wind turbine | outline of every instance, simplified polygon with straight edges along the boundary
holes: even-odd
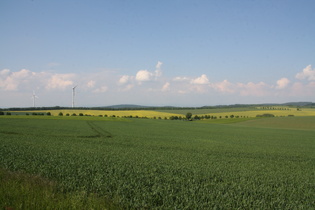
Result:
[[[35,104],[36,98],[39,98],[35,95],[35,91],[33,91],[33,96],[32,94],[33,102],[33,107],[35,108],[36,107]]]
[[[74,101],[75,95],[75,90],[78,85],[77,85],[73,87],[72,90],[72,107],[73,109],[75,105]]]

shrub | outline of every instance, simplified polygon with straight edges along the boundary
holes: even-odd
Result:
[[[257,115],[255,116],[257,117],[275,117],[273,116],[275,115],[271,114],[265,113],[267,114]]]

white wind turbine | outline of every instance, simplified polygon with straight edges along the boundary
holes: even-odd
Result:
[[[35,91],[33,91],[33,96],[32,94],[33,101],[33,105],[34,109],[36,106],[35,101],[37,100],[35,99],[39,97],[35,95]]]
[[[73,87],[72,90],[72,108],[74,108],[75,104],[74,100],[75,98],[75,90],[78,85],[77,85]]]

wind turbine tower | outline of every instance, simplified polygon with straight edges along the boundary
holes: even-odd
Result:
[[[36,105],[35,103],[37,97],[38,98],[35,94],[35,91],[33,91],[33,96],[32,94],[33,102],[33,106],[35,109]]]
[[[77,86],[77,85],[73,87],[72,90],[72,108],[74,108],[75,104],[74,100],[75,98],[75,90]]]

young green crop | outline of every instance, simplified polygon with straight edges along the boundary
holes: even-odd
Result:
[[[295,130],[251,127],[237,124],[213,124],[179,121],[136,119],[123,121],[119,120],[113,121],[100,120],[96,121],[74,120],[43,119],[39,117],[34,119],[18,118],[0,118],[0,166],[7,170],[24,172],[41,176],[57,183],[57,190],[62,193],[79,192],[101,196],[124,209],[210,209],[219,208],[229,209],[233,208],[250,209],[311,209],[315,207],[313,196],[315,192],[314,186],[315,154],[314,130]]]

